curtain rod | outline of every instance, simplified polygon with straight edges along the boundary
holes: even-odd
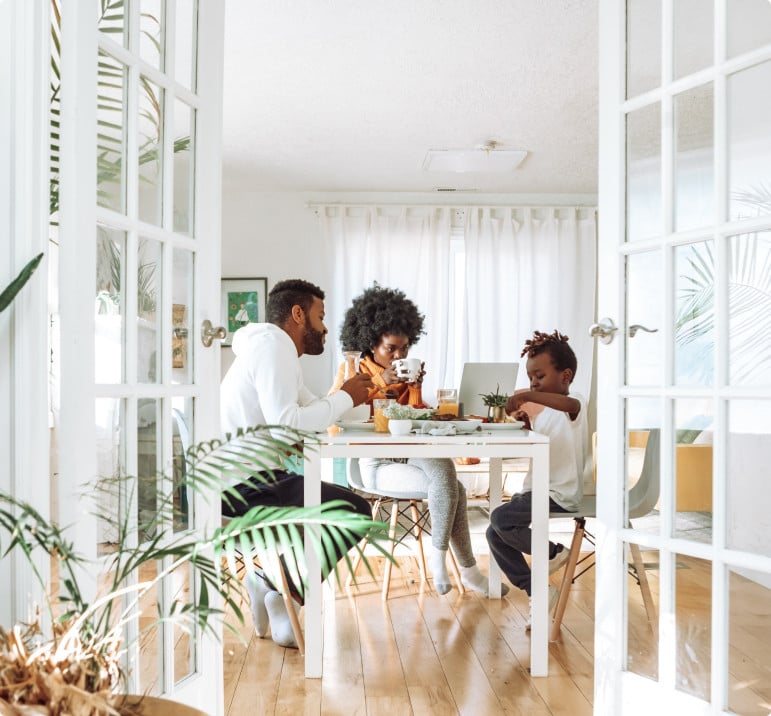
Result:
[[[596,204],[553,204],[549,205],[511,204],[446,204],[391,202],[306,202],[305,207],[314,210],[324,207],[349,207],[353,208],[380,207],[396,207],[417,208],[428,207],[461,210],[472,208],[495,209],[515,208],[524,209],[582,209],[597,210]]]

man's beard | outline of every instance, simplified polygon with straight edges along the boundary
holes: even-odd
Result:
[[[305,325],[305,333],[303,337],[303,353],[310,355],[319,355],[323,353],[324,347],[325,332],[314,329],[310,324],[310,322],[306,316]]]

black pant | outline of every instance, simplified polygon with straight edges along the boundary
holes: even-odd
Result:
[[[265,477],[270,482],[263,482],[255,477],[234,487],[235,491],[243,498],[243,502],[229,495],[222,497],[222,515],[229,517],[241,516],[254,506],[295,507],[302,507],[304,502],[304,476],[295,473],[276,470],[271,478]],[[321,482],[321,504],[336,500],[343,500],[351,505],[346,509],[371,518],[371,508],[368,501],[347,488],[327,482]],[[344,549],[335,544],[335,557],[338,562],[358,540],[355,536],[344,540]],[[296,586],[285,568],[290,591],[299,602],[303,603],[301,584]],[[322,569],[322,579],[326,578],[331,569]]]

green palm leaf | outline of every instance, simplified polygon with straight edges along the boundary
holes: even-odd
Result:
[[[17,276],[0,294],[0,314],[7,308],[30,278],[41,261],[44,254],[40,253],[26,264]]]
[[[257,469],[275,469],[287,455],[301,457],[304,442],[314,450],[318,437],[283,426],[259,426],[238,432],[235,437],[198,444],[187,451],[185,472],[177,481],[157,476],[156,510],[149,518],[138,521],[134,516],[137,479],[121,477],[100,480],[98,487],[103,507],[96,516],[115,531],[116,550],[105,557],[101,570],[102,593],[90,603],[85,600],[77,578],[89,565],[74,549],[63,529],[42,517],[33,507],[0,492],[0,546],[4,555],[16,549],[27,558],[44,594],[48,578],[35,569],[33,554],[40,549],[60,562],[60,594],[47,606],[51,621],[64,626],[50,636],[56,652],[84,642],[98,654],[121,655],[127,648],[123,627],[142,613],[142,604],[157,591],[160,581],[179,570],[189,570],[191,599],[183,595],[169,600],[164,610],[159,602],[148,628],[169,620],[185,629],[213,630],[220,620],[211,619],[229,609],[242,621],[242,585],[237,577],[238,565],[258,560],[272,584],[281,585],[279,563],[304,596],[310,575],[304,552],[304,536],[309,534],[311,547],[325,573],[333,570],[338,582],[336,551],[352,542],[371,574],[372,568],[357,543],[364,537],[387,558],[388,525],[348,510],[340,500],[313,507],[255,507],[204,534],[174,531],[174,497],[183,489],[218,503],[232,482],[256,475]],[[152,578],[138,582],[146,571],[149,566]],[[350,567],[351,560],[346,554],[345,563]]]

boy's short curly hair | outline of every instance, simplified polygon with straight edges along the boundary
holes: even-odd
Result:
[[[340,340],[345,350],[354,350],[369,354],[385,334],[406,336],[410,345],[416,344],[423,333],[424,316],[419,311],[417,307],[401,290],[385,288],[375,283],[359,296],[355,298],[345,314],[340,333]]]
[[[549,355],[554,366],[559,371],[570,369],[575,379],[577,368],[577,359],[575,354],[568,342],[568,336],[561,334],[555,329],[554,333],[549,334],[538,331],[534,331],[533,337],[526,341],[520,356],[534,357],[545,352]]]

